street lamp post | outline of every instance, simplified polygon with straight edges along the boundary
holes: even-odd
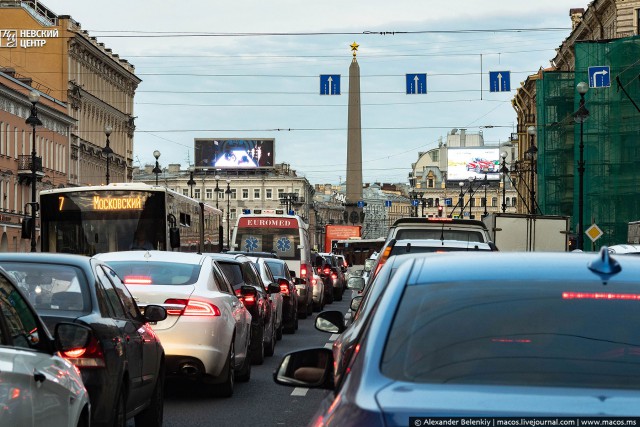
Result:
[[[193,177],[193,171],[194,170],[190,171],[190,178],[187,182],[187,184],[190,188],[190,197],[193,198],[193,186],[197,184],[196,183]]]
[[[501,152],[502,163],[500,171],[502,175],[502,212],[505,213],[506,211],[506,176],[509,172],[509,171],[506,164],[507,153],[505,152]]]
[[[484,217],[488,216],[488,211],[487,206],[488,208],[487,197],[487,189],[489,185],[488,179],[487,176],[487,170],[485,170],[484,177],[483,182],[482,180],[482,185],[484,188],[484,210],[483,215]]]
[[[222,190],[219,187],[219,183],[220,177],[219,175],[215,175],[216,186],[214,190],[214,191],[216,195],[216,207],[218,210],[219,206],[219,194]]]
[[[575,121],[580,123],[579,157],[578,166],[579,179],[578,216],[577,249],[583,250],[584,242],[584,220],[583,216],[584,212],[584,174],[585,170],[584,151],[584,142],[583,138],[584,134],[583,124],[589,116],[589,112],[585,106],[585,95],[589,88],[588,84],[584,82],[580,82],[577,86],[577,90],[580,96],[579,108],[575,116]]]
[[[230,188],[230,182],[232,182],[228,179],[226,180],[227,186],[225,193],[227,197],[227,211],[226,215],[227,227],[227,247],[230,248],[230,231],[231,227],[230,222],[230,197],[232,192]]]
[[[460,218],[463,218],[464,200],[464,190],[463,190],[465,183],[462,181],[459,182],[460,192],[459,196],[460,212]]]
[[[106,136],[106,146],[102,149],[102,153],[106,156],[106,184],[108,185],[110,182],[110,159],[114,151],[110,147],[110,142],[109,138],[113,130],[110,125],[105,125],[104,132]]]
[[[158,185],[158,176],[162,171],[159,165],[158,160],[161,154],[160,151],[156,150],[153,152],[153,156],[154,156],[156,160],[154,169],[152,171],[156,176],[155,184]]]
[[[31,207],[31,252],[36,252],[36,217],[39,207],[36,199],[37,165],[36,140],[36,127],[43,125],[37,114],[37,102],[39,101],[40,95],[37,91],[33,90],[28,95],[29,100],[32,104],[30,115],[24,122],[32,127],[32,142],[31,165],[31,194],[32,198]]]
[[[535,195],[535,178],[536,168],[535,157],[538,150],[534,143],[534,139],[536,132],[536,126],[530,126],[526,129],[530,137],[530,145],[525,155],[530,159],[530,210],[529,208],[530,214],[535,215],[537,210],[536,208]]]

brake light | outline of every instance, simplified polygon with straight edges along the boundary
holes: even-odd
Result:
[[[216,305],[203,301],[192,300],[184,299],[166,299],[165,304],[178,306],[177,307],[166,309],[168,315],[189,316],[211,316],[216,317],[222,315],[219,309]]]
[[[324,274],[329,275],[331,273],[331,269],[327,267],[327,268],[324,269]]]
[[[301,278],[305,278],[307,274],[307,267],[304,265],[302,265],[300,269],[300,276]]]
[[[62,352],[62,356],[77,367],[90,368],[96,368],[105,367],[104,353],[103,353],[101,345],[97,339],[93,336],[92,336],[87,346]]]
[[[562,292],[562,299],[594,299],[617,300],[640,300],[640,294],[625,294],[603,293],[591,293],[569,292]]]
[[[335,280],[337,279],[337,275],[336,274],[332,274],[331,277],[334,281]]]
[[[289,288],[287,284],[286,283],[282,283],[281,285],[280,283],[280,293],[286,296],[289,296]]]
[[[126,285],[147,285],[152,284],[152,280],[150,276],[137,276],[131,275],[129,276],[125,276],[123,282]]]
[[[251,305],[255,304],[256,300],[254,295],[246,295],[241,298],[241,299],[245,305]]]

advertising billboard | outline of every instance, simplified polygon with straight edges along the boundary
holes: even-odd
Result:
[[[449,148],[447,152],[448,153],[447,168],[447,180],[452,181],[459,181],[468,180],[469,178],[484,179],[485,172],[488,180],[499,180],[501,164],[499,152],[499,148],[475,147],[468,147],[464,148]]]
[[[272,168],[274,165],[274,139],[203,139],[197,138],[194,142],[194,154],[195,164],[197,168],[212,167],[224,169],[251,168]]]

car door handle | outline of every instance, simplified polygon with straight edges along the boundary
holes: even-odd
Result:
[[[45,381],[46,380],[46,376],[42,373],[37,371],[34,371],[34,380],[37,382],[41,383]]]

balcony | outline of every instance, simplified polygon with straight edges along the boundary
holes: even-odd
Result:
[[[17,171],[19,182],[30,181],[32,176],[32,155],[19,155],[18,158],[18,171]],[[42,165],[42,157],[36,157],[36,175],[37,179],[42,179],[44,176]]]

